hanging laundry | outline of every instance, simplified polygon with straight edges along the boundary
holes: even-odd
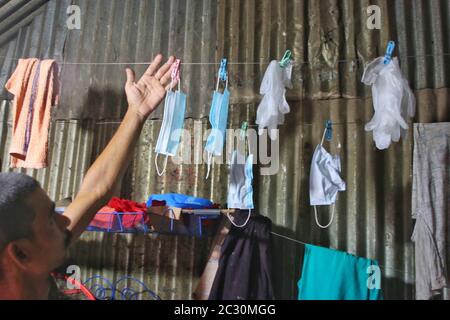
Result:
[[[158,175],[162,176],[166,170],[167,162],[169,156],[175,156],[180,143],[181,135],[184,124],[184,118],[186,107],[186,94],[180,90],[180,78],[179,73],[180,63],[180,59],[177,59],[173,65],[172,74],[172,81],[167,93],[165,101],[163,120],[155,150],[156,154],[155,160],[155,164]],[[165,160],[163,169],[160,173],[157,160],[159,154],[165,155]],[[178,81],[178,91],[172,91],[172,84],[176,81]]]
[[[327,152],[323,146],[323,144],[327,131],[332,129],[327,127],[324,131],[321,143],[317,146],[312,159],[310,175],[310,205],[314,207],[315,219],[318,226],[322,228],[326,228],[330,226],[334,217],[335,204],[338,191],[346,191],[346,185],[340,176],[341,168],[340,157],[337,155],[333,156]],[[324,226],[319,223],[318,219],[316,206],[323,206],[326,205],[333,205],[330,221],[327,225]]]
[[[269,300],[274,299],[271,278],[271,262],[270,245],[271,219],[258,214],[253,214],[244,228],[239,228],[232,226],[222,246],[218,269],[211,290],[209,300]],[[234,216],[236,224],[242,224],[247,218],[247,210],[237,210]]]
[[[398,59],[394,58],[386,65],[384,61],[384,57],[379,57],[372,62],[365,68],[362,80],[364,84],[372,86],[372,96],[374,109],[375,113],[371,121],[366,124],[365,131],[373,131],[373,138],[377,148],[381,150],[386,149],[390,146],[391,141],[398,142],[401,135],[401,129],[407,130],[408,126],[407,122],[409,117],[414,117],[415,113],[415,99],[406,79],[402,76],[398,63]]]
[[[207,171],[206,180],[209,177],[213,156],[221,156],[226,138],[226,129],[228,118],[228,116],[230,93],[228,89],[227,59],[222,59],[217,81],[216,89],[213,94],[212,103],[209,116],[209,120],[212,127],[210,135],[208,136],[205,148],[208,156],[207,165]],[[226,83],[223,93],[219,93],[219,85],[221,81]]]
[[[450,123],[435,123],[425,124],[415,123],[414,129],[413,175],[412,194],[412,218],[416,220],[412,238],[415,248],[416,300],[427,300],[438,294],[442,294],[442,288],[450,286],[450,231],[449,227],[450,189]]]
[[[149,208],[154,204],[154,200],[160,202],[164,201],[165,205],[171,207],[186,209],[207,209],[215,207],[215,206],[211,201],[207,199],[190,196],[188,195],[172,193],[166,194],[154,194],[150,196],[146,203]]]
[[[280,67],[279,63],[275,60],[270,62],[263,78],[260,89],[260,94],[264,96],[258,107],[257,112],[256,124],[259,124],[259,134],[262,134],[264,128],[268,128],[269,137],[273,140],[276,140],[277,134],[271,130],[277,129],[278,125],[284,123],[284,115],[290,112],[290,108],[285,98],[286,88],[292,88],[291,78],[292,72],[292,64],[289,64],[285,67]]]
[[[58,65],[54,60],[41,60],[34,59],[19,59],[18,65],[13,74],[6,84],[5,88],[14,95],[13,108],[13,130],[10,151],[10,164],[11,168],[29,168],[38,169],[47,167],[48,163],[48,138],[51,116],[51,107],[58,104],[59,92]]]
[[[377,261],[358,257],[347,253],[331,249],[310,245],[305,245],[305,249],[302,273],[301,278],[298,282],[298,300],[382,300],[381,283],[381,274]]]

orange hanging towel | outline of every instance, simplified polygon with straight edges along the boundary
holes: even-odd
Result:
[[[14,95],[13,108],[13,130],[10,151],[10,168],[29,168],[38,169],[47,167],[48,139],[51,115],[51,107],[58,104],[59,94],[58,64],[53,60],[40,60],[34,58],[30,59],[20,59],[16,69],[6,85],[6,89]]]

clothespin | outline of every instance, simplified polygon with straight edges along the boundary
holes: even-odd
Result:
[[[285,68],[290,62],[291,64],[291,60],[292,52],[290,50],[286,50],[286,51],[283,57],[279,63],[279,64],[281,68]]]
[[[327,140],[327,141],[331,141],[332,139],[332,121],[330,120],[326,120],[325,124],[326,128],[326,136],[325,136]]]
[[[386,52],[384,58],[384,64],[386,65],[390,63],[392,59],[392,55],[395,48],[395,42],[393,41],[389,41],[387,47]]]
[[[226,58],[223,58],[221,61],[219,72],[219,79],[222,81],[227,81],[228,76],[227,75],[227,63],[228,63]]]
[[[249,125],[247,121],[244,121],[241,126],[240,137],[241,140],[244,140],[248,129],[249,127]]]
[[[176,59],[172,66],[172,71],[171,75],[172,81],[180,81],[180,67],[181,61],[180,59]]]

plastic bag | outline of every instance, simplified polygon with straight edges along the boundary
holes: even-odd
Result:
[[[273,141],[277,136],[272,132],[271,129],[277,129],[277,126],[284,123],[284,114],[290,113],[290,108],[285,98],[286,88],[292,88],[291,78],[292,70],[292,64],[290,64],[285,68],[281,68],[276,60],[272,60],[268,67],[263,78],[260,89],[260,94],[264,96],[258,107],[256,123],[259,125],[259,134],[263,134],[263,129],[267,127],[269,132],[269,136]]]
[[[384,57],[379,57],[369,64],[365,69],[362,79],[363,84],[372,85],[372,94],[375,113],[371,121],[366,124],[365,131],[373,131],[373,138],[378,149],[386,149],[390,146],[391,141],[398,142],[400,139],[402,131],[408,130],[408,117],[414,117],[415,113],[415,99],[406,79],[402,75],[399,67],[397,58],[393,58],[389,64],[384,65]]]

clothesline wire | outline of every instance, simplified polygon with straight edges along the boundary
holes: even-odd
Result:
[[[356,122],[358,121],[353,121],[349,122],[333,122],[332,124],[337,126],[340,125],[354,124],[365,125],[365,121]],[[119,121],[107,121],[103,122],[99,122],[95,123],[98,125],[109,124],[120,124],[123,122]],[[299,125],[302,126],[312,126],[319,125],[316,123],[303,123]],[[257,128],[260,126],[256,124],[249,124],[248,126],[251,128]],[[150,121],[162,121],[162,119],[147,119]],[[229,129],[240,129],[240,127],[232,127],[230,128],[226,128]],[[61,120],[57,120],[55,121],[61,122],[66,121],[62,119]],[[319,124],[322,125],[324,124]]]
[[[304,245],[311,245],[309,244],[304,242],[287,236],[282,235],[272,231],[271,234],[285,239],[289,241]],[[382,269],[388,270],[392,270],[400,273],[405,275],[409,273],[402,270],[390,267],[386,267],[386,266],[380,264],[379,267]]]
[[[60,65],[150,65],[152,62],[76,62],[56,61]],[[404,57],[409,58],[429,57],[450,56],[450,53],[444,53],[440,54],[430,54],[416,55],[398,56],[400,60]],[[228,65],[266,65],[270,63],[266,61],[254,61],[252,62],[228,62]],[[220,62],[182,62],[181,65],[220,65]],[[364,61],[360,58],[354,58],[350,59],[337,60],[336,63],[344,63],[349,62]],[[296,62],[294,59],[293,64],[294,66],[299,65],[307,65],[309,64],[315,66],[320,64],[313,63],[306,61],[302,61]],[[0,56],[1,58],[5,58],[5,60],[9,60],[18,61],[20,58],[10,58],[6,56]],[[375,59],[373,58],[368,58],[367,60]]]
[[[362,122],[334,122],[331,124],[336,125],[347,125],[352,124],[361,125],[365,125],[365,122],[361,121]],[[119,121],[106,121],[104,122],[97,122],[96,125],[113,124],[120,124],[123,122]],[[312,126],[319,125],[316,123],[302,123],[304,124],[300,124],[300,126]],[[69,122],[72,120],[68,120],[60,119],[55,121],[57,122]],[[260,126],[256,124],[255,124],[249,124],[249,127],[254,128],[256,128]],[[162,119],[148,119],[148,121],[162,121]],[[229,129],[240,129],[240,127],[229,127],[231,128],[226,128]],[[78,121],[74,121],[75,124]],[[322,125],[324,124],[319,124]]]
[[[285,239],[290,241],[305,245],[308,245],[308,243],[303,242],[299,240],[295,239],[279,234],[272,231],[271,234],[272,232],[272,234]]]
[[[66,123],[73,123],[75,124],[79,123],[84,120],[90,120],[88,119],[81,119],[77,120],[71,119],[72,120],[66,119],[56,119],[55,122]],[[331,124],[336,125],[348,125],[352,124],[359,125],[365,125],[365,122],[334,122]],[[94,123],[97,125],[117,124],[121,124],[123,122],[121,121],[102,121]],[[313,126],[318,125],[320,124],[314,123],[302,123],[304,124],[300,124],[300,126]],[[256,124],[249,124],[250,129],[251,128],[257,128],[260,127]],[[9,121],[0,121],[0,123],[6,123],[9,125],[13,125],[13,122]],[[162,119],[147,119],[147,121],[162,121]],[[229,127],[231,128],[226,128],[229,129],[240,129],[240,127]]]

